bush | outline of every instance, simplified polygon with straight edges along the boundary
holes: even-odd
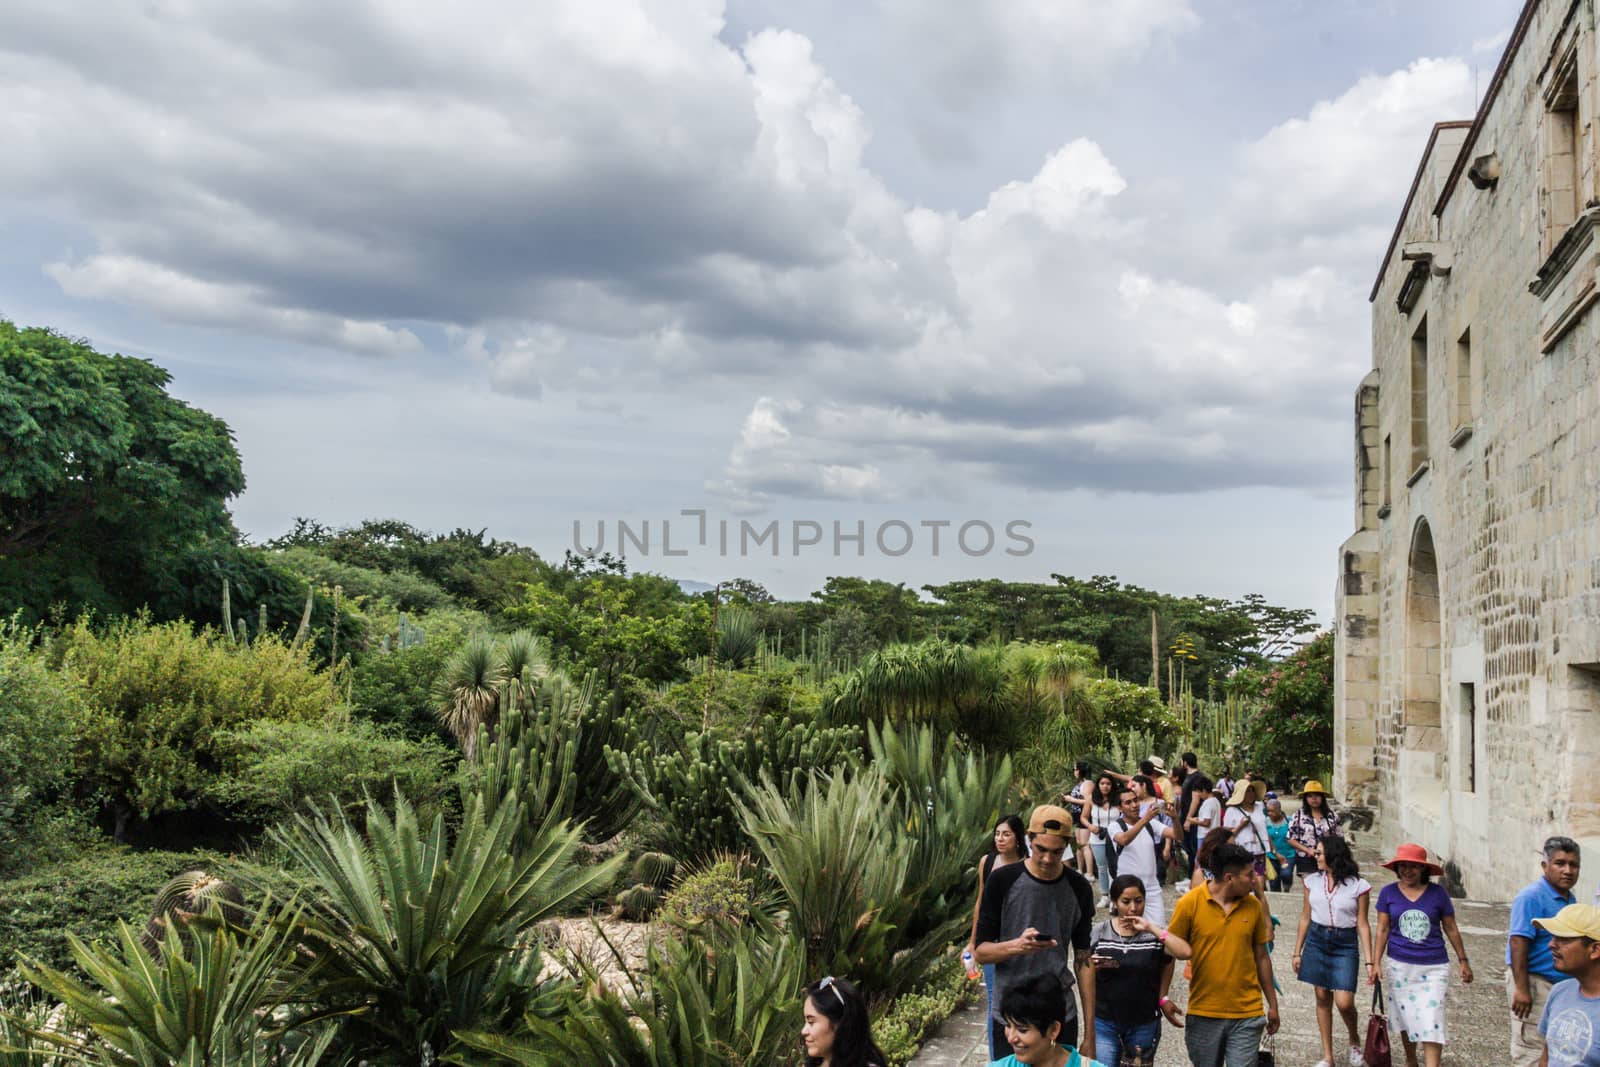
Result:
[[[953,958],[948,958],[937,966],[923,986],[894,1000],[872,1024],[873,1037],[887,1060],[885,1067],[905,1067],[920,1049],[925,1040],[958,1009],[973,1001],[982,986],[967,977],[963,966]]]
[[[480,632],[486,624],[481,613],[460,611],[440,611],[422,617],[413,624],[425,634],[422,643],[387,651],[371,650],[354,666],[350,694],[352,715],[382,725],[394,727],[413,740],[432,738],[449,741],[449,736],[440,723],[433,689],[445,664],[469,633]]]
[[[449,594],[437,584],[408,571],[398,570],[389,572],[332,559],[309,548],[296,546],[280,550],[273,555],[281,565],[322,587],[340,586],[344,595],[374,602],[382,600],[400,611],[423,612],[447,606],[452,602]]]
[[[349,814],[362,810],[366,796],[389,797],[396,788],[428,817],[452,798],[458,753],[437,740],[411,741],[363,721],[343,723],[261,722],[216,736],[216,744],[223,770],[206,785],[204,796],[237,818],[263,825],[294,817],[312,803],[326,807],[330,800]]]
[[[73,749],[83,728],[83,713],[77,698],[62,678],[48,669],[41,654],[31,649],[36,632],[16,624],[0,624],[0,874],[26,861],[31,865],[50,858],[53,850],[71,843],[74,814],[61,803],[71,778]]]
[[[275,638],[259,638],[247,647],[236,646],[208,628],[197,632],[184,622],[153,624],[146,618],[127,619],[98,634],[84,618],[62,634],[56,647],[64,672],[83,688],[88,713],[81,753],[85,778],[115,808],[119,832],[132,812],[142,817],[189,808],[201,797],[220,764],[219,735],[257,721],[322,722],[330,715],[336,700],[331,677],[311,664],[308,649],[293,650]]]
[[[741,925],[749,918],[756,904],[758,891],[755,880],[748,874],[750,863],[747,857],[732,854],[722,856],[708,866],[684,877],[663,899],[660,914],[661,919],[675,926],[687,928],[714,922]]]
[[[1284,660],[1261,669],[1238,673],[1230,683],[1230,689],[1258,697],[1261,701],[1246,717],[1241,757],[1270,780],[1296,787],[1306,779],[1324,773],[1333,760],[1333,634],[1328,630]]]
[[[119,846],[105,845],[79,858],[47,867],[23,878],[0,883],[0,970],[11,969],[22,955],[58,969],[73,966],[67,935],[71,933],[86,941],[107,941],[115,938],[118,920],[125,920],[137,929],[145,927],[158,891],[174,874],[199,868],[232,881],[272,887],[273,896],[287,899],[295,890],[280,873],[249,862],[208,852],[133,851]],[[247,893],[247,905],[258,906],[262,890]]]

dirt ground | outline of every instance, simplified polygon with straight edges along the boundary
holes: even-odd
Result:
[[[1453,974],[1447,1005],[1450,1040],[1442,1058],[1446,1067],[1477,1067],[1508,1062],[1509,1015],[1504,992],[1504,951],[1509,919],[1509,904],[1457,900],[1457,920],[1476,974],[1472,986],[1462,986]],[[1278,1067],[1312,1067],[1322,1058],[1311,987],[1297,981],[1289,969],[1289,955],[1303,900],[1298,884],[1293,894],[1272,894],[1273,913],[1283,922],[1274,960],[1281,991],[1279,996],[1282,1025],[1275,1049]],[[913,1061],[914,1067],[968,1067],[988,1062],[984,1040],[984,1009],[981,1003],[955,1015]],[[1156,1062],[1158,1067],[1179,1067],[1188,1063],[1181,1033],[1166,1026]],[[1363,852],[1359,856],[1363,874],[1377,888],[1393,879],[1378,863],[1378,857]],[[1359,1030],[1365,1032],[1370,996],[1358,993]],[[1182,1005],[1187,997],[1181,977],[1173,983],[1172,998]],[[1339,1051],[1342,1024],[1335,1015],[1335,1047]],[[1395,1064],[1405,1063],[1395,1035]]]

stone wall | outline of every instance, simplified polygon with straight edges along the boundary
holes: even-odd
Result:
[[[1498,179],[1477,189],[1462,167],[1436,214],[1468,129],[1436,128],[1374,295],[1373,368],[1356,391],[1356,532],[1340,549],[1337,596],[1336,787],[1342,801],[1372,806],[1384,844],[1416,840],[1459,867],[1465,891],[1478,898],[1505,898],[1536,875],[1538,841],[1554,831],[1592,840],[1586,885],[1600,873],[1600,315],[1600,208],[1595,176],[1596,42],[1588,3],[1531,3],[1496,92],[1487,97],[1465,158],[1495,157]]]

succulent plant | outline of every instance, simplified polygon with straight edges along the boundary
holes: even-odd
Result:
[[[660,889],[664,888],[672,878],[676,870],[677,862],[673,857],[661,852],[645,852],[636,857],[631,872],[632,882],[648,885]]]
[[[158,893],[141,941],[146,950],[159,957],[169,925],[181,928],[196,917],[205,914],[214,904],[221,907],[223,918],[230,922],[241,923],[246,919],[243,894],[235,885],[204,871],[194,870],[179,874],[167,882]]]
[[[633,921],[643,921],[651,918],[660,904],[661,896],[660,892],[654,885],[636,884],[616,895],[616,917]]]

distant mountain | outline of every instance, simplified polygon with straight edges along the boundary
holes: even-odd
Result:
[[[682,591],[689,595],[696,595],[713,591],[715,587],[713,584],[698,581],[682,579],[676,579],[677,583]]]

